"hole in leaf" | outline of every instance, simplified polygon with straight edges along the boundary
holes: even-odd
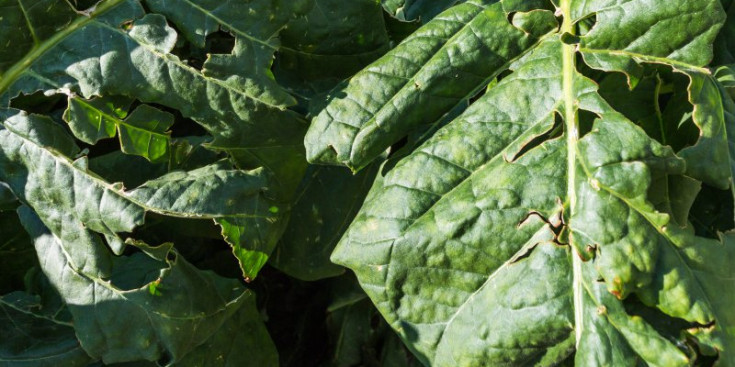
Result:
[[[134,246],[126,246],[123,256],[116,258],[116,262],[109,280],[113,286],[123,290],[131,290],[138,289],[158,279],[161,269],[167,268],[167,265],[157,260],[152,258]]]
[[[563,120],[558,113],[554,113],[554,121],[552,127],[547,131],[535,137],[524,144],[518,152],[511,157],[508,157],[509,160],[515,161],[519,159],[528,152],[544,143],[545,142],[554,138],[561,136],[563,129]]]
[[[235,37],[228,32],[220,30],[210,34],[206,38],[206,44],[205,49],[207,49],[209,53],[216,54],[231,54],[234,48],[235,44]]]
[[[177,258],[176,254],[173,252],[168,252],[166,256],[166,260],[170,262],[175,262]]]
[[[638,316],[642,318],[652,326],[662,335],[672,341],[677,341],[680,335],[681,331],[694,327],[702,327],[695,323],[691,323],[683,319],[675,318],[665,314],[657,308],[646,306],[634,293],[624,301],[624,306],[627,313],[633,316]]]
[[[583,36],[590,32],[597,22],[597,15],[598,14],[594,13],[580,20],[576,24],[576,35]]]
[[[46,95],[41,91],[30,94],[21,94],[11,100],[10,107],[26,111],[32,114],[39,114],[48,115],[59,110],[62,110],[66,108],[66,95],[60,94]]]
[[[725,232],[735,228],[735,220],[733,219],[735,211],[734,207],[733,198],[729,190],[721,190],[703,183],[701,190],[697,196],[690,210],[688,219],[694,227],[696,235],[709,238],[719,239],[718,232]]]
[[[596,114],[586,110],[578,110],[578,119],[579,137],[582,138],[591,131],[595,119],[600,117]]]
[[[93,145],[77,140],[77,144],[83,149],[89,150],[87,156],[90,158],[94,158],[118,151],[120,150],[120,144],[117,139],[102,139]]]
[[[397,142],[391,146],[390,151],[389,158],[392,158],[401,148],[405,147],[408,143],[408,136],[405,136],[402,138]]]
[[[99,2],[99,0],[72,0],[71,2],[75,9],[79,11],[84,11],[89,9],[93,6]]]
[[[201,71],[205,62],[209,54],[231,54],[234,48],[235,42],[235,37],[228,32],[220,30],[207,35],[205,40],[205,44],[204,48],[200,48],[190,42],[183,42],[174,49],[172,53],[191,66]],[[178,35],[182,33],[177,30]],[[173,27],[176,26],[169,24]]]
[[[416,31],[422,24],[421,20],[410,21],[400,20],[391,15],[387,12],[383,12],[383,18],[386,30],[391,43],[391,48],[393,48],[407,37]]]
[[[167,366],[171,364],[172,358],[167,352],[164,352],[158,360],[157,363],[160,366]]]
[[[576,53],[576,64],[578,72],[579,72],[586,77],[593,80],[598,81],[603,79],[607,73],[600,70],[594,69],[588,66],[585,62],[583,57],[580,53]]]
[[[221,276],[236,279],[242,276],[237,260],[232,254],[232,248],[221,238],[221,229],[210,219],[173,218],[150,212],[146,214],[146,224],[135,229],[131,236],[150,244],[161,244],[167,242],[174,242],[177,253],[169,253],[167,259],[172,262],[175,256],[181,256],[199,269],[213,271]],[[125,250],[140,252],[133,246],[128,246]]]
[[[472,104],[483,96],[484,96],[488,89],[488,88],[492,88],[493,85],[497,83],[498,82],[492,81],[488,87],[482,88],[473,96],[469,99],[469,104]]]
[[[513,19],[517,13],[516,11],[512,11],[514,12],[509,12],[506,17],[507,20],[509,24],[513,24]]]
[[[509,69],[504,69],[496,78],[497,82],[499,82],[513,73],[513,71]]]
[[[662,144],[671,146],[675,151],[695,144],[699,135],[699,131],[692,119],[693,107],[689,101],[687,92],[688,78],[680,74],[673,73],[669,68],[646,65],[641,79],[631,91],[625,75],[621,73],[610,73],[602,76],[599,86],[600,95],[617,111],[645,130],[647,134]]]
[[[716,364],[719,359],[719,355],[706,355],[704,351],[697,345],[696,341],[692,340],[690,343],[697,353],[696,357],[695,357],[692,365],[696,367],[712,367]]]
[[[171,129],[171,137],[203,136],[209,135],[205,128],[191,119],[184,117],[179,110],[155,103],[144,103],[155,108],[169,113],[174,115],[174,123]]]
[[[685,330],[696,328],[707,328],[714,325],[701,325],[696,323],[692,323],[682,319],[672,317],[664,313],[656,308],[645,305],[636,295],[630,295],[623,303],[626,312],[632,316],[636,316],[640,317],[650,325],[662,336],[667,339],[688,355],[694,355],[696,360],[700,362],[695,366],[711,366],[714,361],[711,356],[703,356],[700,349],[695,341],[685,337],[686,333]]]

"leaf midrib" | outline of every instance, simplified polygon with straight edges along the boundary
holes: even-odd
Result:
[[[96,9],[87,16],[82,16],[73,21],[68,27],[56,33],[48,39],[40,43],[37,43],[32,50],[10,68],[0,79],[0,95],[6,92],[9,87],[24,73],[27,68],[48,51],[58,44],[77,30],[92,22],[97,17],[112,9],[127,0],[106,0],[97,5]]]
[[[577,198],[576,193],[577,145],[579,138],[579,131],[574,83],[574,78],[576,71],[576,46],[562,43],[562,50],[564,107],[564,115],[565,133],[567,141],[567,197],[569,208],[569,218],[573,217],[576,210],[576,204]],[[583,334],[584,317],[583,306],[584,289],[583,284],[582,259],[575,251],[574,246],[571,247],[573,282],[572,286],[575,324],[575,345],[578,350]],[[560,33],[574,35],[574,21],[571,15],[571,0],[562,0],[561,5],[563,20]],[[574,241],[572,236],[569,241]]]
[[[215,213],[189,213],[179,212],[150,207],[149,205],[133,198],[130,194],[133,191],[127,192],[118,190],[112,185],[89,173],[78,168],[68,157],[58,154],[54,150],[49,149],[22,135],[17,133],[3,124],[0,123],[6,130],[15,136],[23,140],[24,143],[32,144],[44,153],[49,155],[57,162],[75,171],[79,171],[99,188],[107,191],[139,207],[146,212],[151,212],[168,216],[180,218],[197,218],[201,219],[230,218],[246,218],[271,219],[274,217],[254,214],[246,214],[240,213],[231,215]]]
[[[107,0],[107,2],[103,2],[88,16],[82,16],[70,24],[70,26],[55,34],[50,38],[34,47],[29,53],[11,67],[3,76],[0,80],[0,95],[6,92],[8,88],[16,82],[28,69],[32,65],[42,56],[76,31],[89,24],[96,21],[97,17],[127,0]],[[287,106],[270,103],[233,87],[218,79],[205,76],[199,71],[183,63],[179,60],[173,59],[167,54],[162,53],[152,47],[132,38],[126,33],[105,23],[97,22],[99,26],[120,34],[132,40],[138,45],[162,60],[205,80],[206,82],[215,84],[224,89],[243,96],[259,104],[282,111],[286,110]]]

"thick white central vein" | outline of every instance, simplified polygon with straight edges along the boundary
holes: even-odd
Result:
[[[564,117],[567,142],[567,150],[568,160],[567,173],[568,177],[567,190],[569,218],[573,218],[576,208],[576,193],[575,188],[577,161],[576,156],[577,152],[576,147],[579,137],[579,131],[575,104],[574,75],[576,69],[575,60],[575,45],[562,44],[563,62]],[[578,254],[572,253],[573,269],[573,295],[575,319],[575,329],[576,345],[578,349],[583,331],[583,306],[582,261]],[[571,15],[571,0],[562,0],[561,9],[564,19],[561,29],[562,33],[574,34],[573,23]],[[574,240],[572,235],[570,241]]]

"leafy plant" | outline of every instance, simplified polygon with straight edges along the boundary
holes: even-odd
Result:
[[[731,132],[735,119],[733,68],[734,3],[722,0],[626,0],[474,0],[460,1],[386,0],[238,0],[0,0],[0,259],[0,321],[6,331],[0,343],[0,364],[11,366],[81,365],[284,366],[418,365],[455,366],[543,365],[638,366],[735,365],[735,257]]]
[[[691,365],[717,355],[719,365],[735,365],[735,335],[731,330],[735,300],[726,290],[733,287],[734,242],[730,219],[708,238],[696,233],[694,222],[711,215],[690,211],[702,184],[732,190],[733,158],[730,144],[733,104],[707,65],[712,57],[712,45],[726,17],[718,1],[626,1],[555,1],[468,1],[439,15],[337,89],[330,103],[315,117],[306,136],[307,157],[316,162],[343,164],[357,171],[408,134],[408,147],[398,150],[333,255],[334,261],[352,268],[377,307],[424,363],[437,366],[504,365]],[[732,201],[732,194],[721,192],[703,202]]]

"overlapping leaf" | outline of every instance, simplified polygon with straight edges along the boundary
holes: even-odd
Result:
[[[169,130],[174,121],[173,115],[146,105],[140,106],[129,114],[127,110],[131,101],[125,98],[95,99],[89,101],[79,98],[70,98],[68,108],[65,112],[64,118],[69,124],[76,137],[89,144],[95,144],[101,139],[119,137],[121,149],[123,153],[141,156],[154,163],[166,162],[170,160],[171,143]]]
[[[513,3],[504,8],[504,3],[492,1],[471,1],[452,8],[434,19],[409,37],[385,56],[355,75],[346,83],[336,88],[328,97],[330,102],[314,119],[305,140],[308,160],[315,162],[346,165],[354,170],[362,168],[384,151],[412,131],[436,124],[445,113],[465,103],[516,59],[533,48],[544,34],[556,29],[558,25],[551,11],[543,10],[526,11],[543,2]],[[507,22],[507,12],[515,12],[514,25]]]
[[[40,90],[71,89],[88,98],[97,95],[128,96],[174,108],[203,125],[215,137],[210,147],[229,152],[240,168],[247,169],[262,166],[273,173],[270,191],[273,198],[285,203],[292,196],[305,168],[301,141],[305,127],[298,115],[284,109],[296,101],[276,84],[269,69],[277,43],[274,37],[302,5],[294,3],[284,7],[275,1],[257,2],[263,9],[255,9],[245,4],[210,2],[149,2],[151,7],[169,16],[173,22],[181,25],[182,16],[196,15],[199,20],[182,26],[188,38],[199,44],[206,35],[221,27],[238,35],[232,55],[211,55],[203,70],[197,70],[170,53],[176,41],[176,34],[161,15],[151,14],[144,16],[142,7],[135,1],[103,1],[90,15],[80,15],[50,38],[36,42],[34,48],[13,66],[0,82],[0,98],[6,101],[19,93],[30,93]],[[141,105],[126,120],[113,116],[101,105],[91,112],[87,103],[86,113],[77,113],[83,100],[72,98],[68,119],[77,136],[91,144],[101,137],[112,137],[117,126],[123,151],[141,155],[155,162],[166,159],[170,149],[166,133],[171,121],[153,116],[154,111]],[[248,277],[253,277],[269,254],[285,221],[272,219],[267,223],[253,223],[243,218],[226,224],[227,238],[237,251],[259,251],[260,256],[240,254]],[[239,240],[234,232],[244,233],[248,240]],[[286,215],[283,209],[278,217]]]
[[[734,161],[731,54],[732,0],[677,0],[663,4],[648,0],[329,1],[104,0],[100,1],[0,0],[0,218],[5,232],[19,232],[16,208],[41,260],[36,263],[26,237],[5,236],[1,264],[12,263],[3,289],[25,290],[0,297],[1,322],[13,325],[12,338],[0,341],[0,363],[13,365],[135,362],[144,365],[275,365],[279,363],[251,294],[240,282],[197,269],[193,264],[235,277],[238,268],[222,238],[230,244],[246,280],[254,279],[266,262],[296,278],[314,280],[343,273],[325,257],[357,213],[332,258],[354,269],[364,289],[406,344],[428,365],[590,365],[633,366],[735,365],[733,275],[735,248],[731,228]],[[329,309],[329,357],[335,365],[361,363],[408,364],[397,343],[370,319],[373,309],[347,291],[347,301]],[[39,274],[38,266],[62,297],[50,307],[28,281]],[[306,125],[299,112],[317,112],[306,140],[306,154],[313,162],[346,165],[358,174],[306,165],[303,142]],[[164,243],[167,229],[176,240],[195,235],[191,243],[153,247],[135,238]],[[279,277],[254,289],[285,288]],[[308,308],[324,314],[316,296]],[[386,55],[354,75],[350,75],[393,47]],[[318,320],[301,324],[300,337]],[[707,68],[714,51],[717,72]],[[50,103],[39,110],[33,103],[45,99]],[[396,47],[394,42],[424,24]],[[711,203],[722,207],[709,218]],[[99,141],[118,136],[119,144]],[[204,237],[215,246],[199,246]],[[267,305],[283,301],[271,295]]]
[[[425,1],[426,0],[383,0],[382,3],[387,12],[400,20],[409,21],[419,19],[425,23],[449,7],[463,1],[451,0]]]
[[[6,330],[6,338],[0,346],[0,360],[4,365],[51,366],[62,364],[70,366],[87,366],[92,360],[81,347],[75,335],[72,323],[68,320],[60,319],[57,310],[44,309],[44,305],[35,297],[22,292],[15,292],[0,297],[0,323],[12,327]]]
[[[342,80],[349,77],[386,52],[389,46],[389,37],[384,25],[382,9],[374,0],[359,0],[348,2],[337,0],[314,0],[310,11],[304,16],[291,20],[280,35],[281,43],[274,70],[279,80],[300,95],[308,98],[317,93],[324,93]]]

